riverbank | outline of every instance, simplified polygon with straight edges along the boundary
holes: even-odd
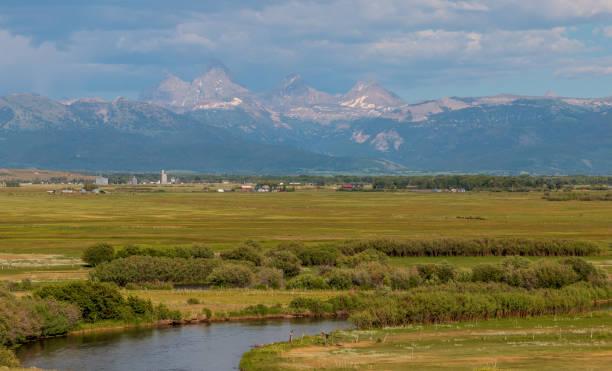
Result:
[[[470,370],[482,368],[505,369],[586,369],[593,370],[604,369],[612,363],[612,312],[597,311],[580,314],[529,317],[455,322],[379,329],[338,331],[325,340],[319,335],[300,338],[291,343],[287,342],[273,344],[251,350],[244,355],[239,366],[242,371],[260,371],[315,369],[320,370],[371,370],[439,369]]]
[[[274,320],[315,319],[331,319],[335,318],[342,319],[347,319],[346,315],[341,313],[339,314],[324,313],[315,315],[311,313],[303,313],[301,314],[272,314],[260,316],[252,315],[247,315],[231,317],[217,318],[209,318],[204,315],[195,317],[184,318],[180,320],[161,320],[154,322],[147,322],[135,324],[126,324],[107,326],[103,325],[89,328],[84,328],[71,331],[67,334],[61,336],[80,335],[102,332],[119,331],[128,329],[149,328],[159,328],[181,326],[186,325],[207,323],[208,324],[230,322],[243,322],[269,320]],[[33,341],[43,340],[47,338],[41,338]]]

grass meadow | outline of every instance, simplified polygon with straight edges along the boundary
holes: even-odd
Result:
[[[158,247],[204,243],[218,252],[250,238],[267,245],[289,240],[316,243],[354,239],[390,238],[394,239],[455,237],[509,237],[571,239],[592,241],[609,250],[612,243],[612,203],[604,201],[575,201],[553,202],[542,199],[543,194],[538,192],[521,193],[489,192],[460,193],[374,192],[335,192],[329,189],[279,193],[216,193],[200,185],[164,186],[108,187],[109,194],[47,194],[47,190],[59,188],[47,185],[31,185],[18,188],[0,188],[0,279],[18,280],[29,277],[35,280],[81,279],[86,277],[86,270],[73,263],[66,264],[66,259],[78,258],[85,247],[98,242],[107,242],[119,247],[131,244]],[[450,257],[442,259],[462,267],[470,267],[481,262],[497,262],[501,257]],[[392,258],[395,265],[404,266],[441,259],[423,258]],[[609,254],[588,259],[612,272],[612,258]],[[30,257],[34,264],[23,263]]]
[[[335,332],[332,344],[323,345],[321,336],[313,336],[297,340],[293,346],[285,343],[252,350],[244,355],[240,366],[243,371],[266,370],[301,370],[305,369],[328,370],[404,370],[408,369],[437,370],[607,370],[612,362],[612,312],[592,312],[587,314],[499,319],[483,321],[473,321],[373,330],[352,330]]]
[[[486,192],[457,194],[447,193],[383,193],[316,191],[281,193],[220,193],[204,192],[200,186],[166,187],[149,187],[147,192],[122,191],[111,187],[108,195],[46,194],[47,186],[26,186],[19,188],[0,188],[0,253],[60,254],[69,257],[79,257],[82,249],[96,242],[108,242],[114,245],[131,244],[165,246],[204,243],[218,250],[247,239],[270,243],[287,240],[315,242],[351,239],[394,238],[398,239],[452,237],[512,237],[576,239],[593,241],[607,247],[612,241],[612,203],[603,201],[586,202],[580,201],[553,202],[542,199],[542,193],[494,193]],[[470,216],[484,219],[464,219]]]

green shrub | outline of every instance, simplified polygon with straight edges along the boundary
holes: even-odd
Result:
[[[299,274],[301,269],[301,263],[296,255],[289,251],[270,250],[266,255],[268,256],[266,263],[267,266],[279,269],[283,271],[286,277],[293,277]]]
[[[357,266],[360,264],[370,262],[378,262],[382,264],[388,264],[389,260],[388,256],[381,252],[377,250],[370,248],[354,255],[344,256],[338,259],[338,265],[344,267],[348,267],[352,268]]]
[[[225,260],[231,260],[248,261],[252,262],[256,266],[260,266],[263,264],[264,258],[260,251],[261,251],[261,247],[255,243],[247,241],[244,245],[239,246],[229,251],[221,253],[221,258]]]
[[[113,282],[119,285],[124,286],[129,283],[157,283],[170,282],[184,284],[200,284],[207,283],[207,279],[212,270],[220,264],[219,259],[189,259],[143,256],[131,256],[131,257],[116,259],[110,262],[104,263],[94,268],[90,273],[91,279],[95,281],[109,282]]]
[[[419,275],[406,270],[398,269],[393,269],[388,272],[387,276],[389,281],[389,285],[392,289],[397,290],[405,290],[416,287],[422,283],[422,281]]]
[[[208,308],[203,308],[202,311],[203,314],[205,314],[207,319],[213,318],[212,317],[212,311]]]
[[[255,284],[260,285],[266,288],[270,288],[277,289],[282,288],[284,284],[284,273],[281,269],[267,267],[263,267],[256,273]]]
[[[286,286],[287,289],[298,289],[307,290],[324,289],[328,289],[329,286],[324,278],[310,274],[301,274],[287,281]]]
[[[208,259],[214,257],[214,252],[208,247],[200,245],[194,245],[190,247],[181,247],[179,246],[171,248],[161,248],[141,247],[130,245],[118,250],[116,256],[119,258],[124,258],[132,256],[147,256],[160,257],[181,258],[185,259],[192,258],[204,258]]]
[[[492,239],[488,238],[478,239],[457,239],[447,238],[435,240],[415,240],[399,241],[383,239],[360,241],[347,241],[338,245],[339,249],[346,255],[354,255],[368,249],[377,250],[389,256],[488,256],[510,256],[514,255],[529,256],[582,256],[597,255],[602,252],[593,242],[561,240],[532,240],[516,238],[504,238]]]
[[[132,319],[153,320],[155,316],[153,305],[150,301],[132,296],[124,299],[117,287],[108,283],[104,283],[84,281],[61,283],[45,285],[35,291],[34,294],[38,297],[45,299],[51,299],[76,305],[80,309],[83,319],[88,322],[94,322],[105,319],[134,320]],[[52,317],[57,315],[52,313]]]
[[[250,269],[243,265],[227,263],[215,268],[214,268],[208,278],[210,284],[222,287],[249,287],[253,282],[254,276]]]
[[[161,303],[159,303],[154,309],[154,314],[157,319],[164,320],[173,320],[177,321],[181,320],[183,316],[182,315],[180,311],[176,310],[171,310]]]
[[[35,295],[42,298],[51,298],[77,305],[81,309],[82,313],[83,319],[89,322],[93,322],[103,319],[115,319],[122,318],[122,310],[126,303],[118,289],[114,286],[106,283],[84,282],[72,282],[68,283],[54,284],[43,286],[35,291]]]
[[[13,352],[13,351],[10,350],[1,346],[0,347],[0,366],[13,367],[17,367],[20,365],[18,360]]]
[[[588,262],[583,259],[576,257],[571,257],[560,260],[559,263],[564,264],[571,266],[574,271],[578,276],[579,280],[586,281],[595,280],[599,281],[598,276],[598,271],[594,265]]]
[[[82,255],[82,260],[86,262],[89,265],[94,267],[104,262],[112,261],[115,257],[115,252],[114,248],[110,244],[104,243],[99,243],[89,247],[85,249]]]
[[[303,265],[307,266],[324,265],[335,265],[339,254],[340,254],[339,250],[333,246],[311,246],[307,247],[302,247],[297,253],[297,255]]]
[[[64,334],[71,330],[81,318],[80,310],[77,306],[50,299],[42,299],[29,296],[23,297],[17,297],[6,291],[0,290],[0,347],[3,345],[12,345],[43,336],[50,336]]]
[[[187,300],[187,304],[192,305],[200,304],[200,300],[196,298],[191,297],[193,298],[188,298]]]
[[[434,264],[436,263],[418,264],[417,263],[416,268],[420,277],[424,280],[432,280],[436,282],[444,283],[454,279],[456,270],[456,267],[452,265],[445,262]]]
[[[321,315],[325,313],[333,313],[334,308],[333,304],[324,301],[319,299],[299,297],[292,300],[289,305],[290,309],[301,312],[307,311],[317,316]]]
[[[189,251],[190,257],[195,258],[203,258],[207,259],[215,257],[214,256],[214,251],[210,248],[206,246],[200,245],[193,245],[193,246],[189,248]]]
[[[344,290],[352,288],[353,284],[353,271],[348,269],[332,269],[327,275],[328,283],[331,288],[339,290]]]
[[[475,282],[501,282],[504,276],[504,272],[502,267],[498,265],[486,263],[487,264],[478,264],[472,268],[472,280]]]
[[[580,278],[569,265],[560,264],[557,262],[549,262],[545,261],[535,265],[527,271],[528,276],[527,280],[530,287],[541,288],[559,288],[577,282]]]

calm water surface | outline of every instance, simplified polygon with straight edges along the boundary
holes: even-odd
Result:
[[[243,322],[228,322],[153,329],[132,329],[116,332],[106,332],[49,339],[24,345],[18,350],[17,354],[23,365],[58,370],[182,370],[236,370],[243,353],[247,351],[255,344],[288,340],[289,333],[292,329],[296,337],[306,334],[316,334],[322,331],[328,332],[351,327],[347,321],[333,320],[300,320],[274,320]]]

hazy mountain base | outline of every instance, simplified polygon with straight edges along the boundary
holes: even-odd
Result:
[[[209,173],[264,173],[268,174],[285,173],[318,173],[333,172],[356,173],[392,173],[404,171],[403,167],[384,160],[357,159],[329,156],[289,147],[261,144],[231,135],[222,135],[213,128],[200,128],[181,131],[165,132],[149,135],[137,133],[127,133],[111,129],[51,130],[11,132],[0,133],[4,139],[0,148],[0,163],[9,168],[36,168],[102,170],[122,170],[157,171],[161,168],[179,168]]]
[[[112,101],[82,100],[65,105],[37,95],[22,94],[0,97],[0,164],[4,167],[30,167],[60,169],[139,171],[155,171],[164,168],[220,173],[302,173],[405,174],[411,171],[425,172],[538,173],[550,174],[565,173],[599,174],[612,172],[612,106],[595,108],[571,105],[557,99],[518,99],[509,104],[483,105],[441,112],[417,122],[381,118],[335,121],[329,124],[302,121],[286,117],[273,119],[268,115],[255,115],[239,107],[231,109],[200,109],[180,114],[152,104],[122,99]]]
[[[276,128],[261,124],[255,124],[248,128],[233,125],[231,119],[225,122],[219,119],[220,113],[196,111],[190,115],[206,119],[215,117],[214,124],[272,143],[280,143],[297,146],[303,149],[340,156],[381,157],[400,164],[412,170],[424,172],[442,172],[447,171],[497,173],[579,173],[592,174],[611,173],[612,167],[612,109],[598,111],[572,106],[554,101],[533,100],[511,105],[473,107],[439,113],[422,122],[400,122],[390,119],[376,118],[362,119],[350,122],[335,122],[329,125],[286,120],[292,129]]]

